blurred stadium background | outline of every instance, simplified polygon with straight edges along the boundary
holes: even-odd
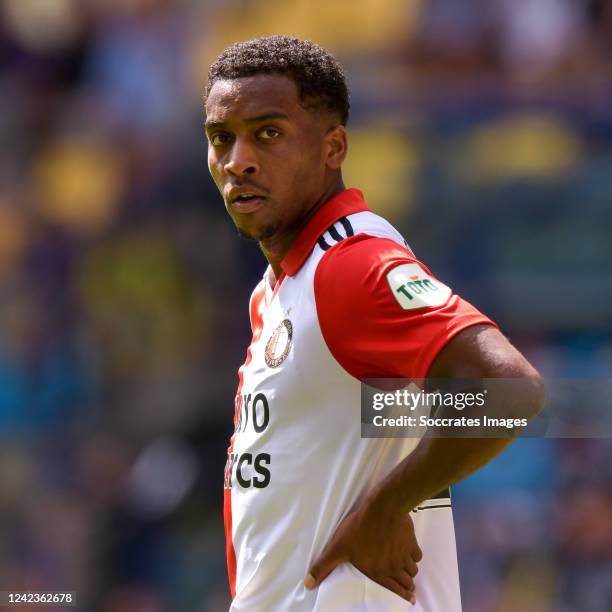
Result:
[[[332,50],[346,65],[353,96],[347,185],[363,188],[372,206],[400,226],[418,255],[442,279],[493,317],[547,377],[609,377],[612,359],[612,2],[605,0],[209,0],[2,0],[0,12],[0,469],[0,589],[78,590],[79,610],[107,612],[217,612],[228,608],[220,502],[222,473],[230,433],[236,377],[248,341],[247,298],[266,264],[255,246],[239,241],[207,174],[201,98],[208,64],[227,43],[264,34],[285,33],[311,38]],[[609,612],[612,608],[612,442],[604,440],[523,440],[477,475],[454,489],[464,612]]]

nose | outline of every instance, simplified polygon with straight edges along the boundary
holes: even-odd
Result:
[[[237,139],[234,142],[226,162],[224,165],[224,170],[231,175],[238,177],[246,174],[251,175],[257,174],[259,170],[259,166],[252,146],[243,139]]]

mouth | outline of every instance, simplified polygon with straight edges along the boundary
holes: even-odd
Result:
[[[240,213],[246,214],[254,212],[263,204],[265,198],[252,192],[244,192],[230,199],[230,205],[233,210]]]

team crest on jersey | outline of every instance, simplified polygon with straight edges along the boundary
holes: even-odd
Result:
[[[428,274],[423,269],[418,263],[401,264],[393,269],[387,274],[387,280],[394,297],[403,309],[408,310],[444,305],[450,297],[452,292],[450,288]]]
[[[292,324],[289,319],[284,319],[274,331],[266,345],[265,352],[265,361],[269,368],[276,368],[284,362],[288,355],[291,347],[293,331]]]

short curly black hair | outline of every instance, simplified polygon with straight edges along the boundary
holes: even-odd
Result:
[[[287,36],[276,35],[254,39],[236,43],[225,49],[209,68],[205,97],[207,99],[214,83],[219,80],[234,79],[262,74],[279,74],[288,76],[296,83],[302,104],[309,109],[321,109],[332,113],[337,116],[342,126],[347,124],[350,106],[349,94],[343,69],[337,60],[328,52],[320,46],[310,41]]]

